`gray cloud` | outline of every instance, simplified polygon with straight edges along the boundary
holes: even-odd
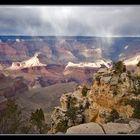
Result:
[[[0,35],[6,34],[10,35],[14,34],[25,35],[64,35],[68,36],[75,35],[81,35],[104,36],[140,36],[140,6],[4,6],[0,8]]]

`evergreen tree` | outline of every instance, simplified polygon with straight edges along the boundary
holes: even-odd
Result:
[[[4,133],[9,134],[19,133],[20,129],[20,128],[23,124],[21,110],[15,102],[15,100],[13,99],[8,99],[7,104],[7,105],[6,109],[2,112],[1,112],[0,116],[1,114],[0,121],[0,133]]]
[[[30,116],[31,123],[35,126],[36,126],[39,131],[39,133],[44,133],[44,130],[46,126],[45,123],[45,119],[44,114],[42,109],[36,109],[36,111],[31,113],[31,118]]]
[[[88,89],[85,85],[84,85],[82,89],[82,95],[85,96],[87,95]]]
[[[117,119],[119,119],[119,114],[116,109],[112,109],[112,112],[111,110],[110,115],[107,119],[108,122],[113,122]]]
[[[140,60],[137,65],[137,67],[139,67],[140,69]]]
[[[113,68],[114,69],[116,74],[120,74],[124,72],[126,72],[126,67],[123,63],[122,61],[118,61],[117,63],[114,63]]]

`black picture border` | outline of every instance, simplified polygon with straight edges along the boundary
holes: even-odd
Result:
[[[0,5],[92,5],[90,4],[95,5],[130,5],[128,4],[132,5],[135,5],[140,4],[140,0],[0,0]]]
[[[140,5],[140,0],[0,0],[0,6],[5,5],[59,5],[57,6],[62,5]],[[16,135],[11,134],[7,135],[2,134],[2,136],[0,133],[0,138],[4,138],[5,140],[5,136],[7,136],[6,140],[10,135],[10,140],[13,137],[18,139],[19,140],[19,137],[16,136],[25,136],[27,138],[32,139],[34,139],[30,137],[39,138],[45,138],[45,140],[51,139],[53,140],[57,139],[58,140],[60,139],[61,140],[64,138],[65,139],[72,139],[70,140],[76,139],[80,140],[83,139],[94,140],[96,138],[100,138],[107,139],[111,138],[115,136],[118,139],[120,139],[120,136],[124,139],[123,137],[125,136],[125,138],[127,137],[132,138],[132,136],[136,137],[134,138],[139,138],[135,136],[139,136],[140,135],[47,135],[49,134],[43,135],[32,135],[34,134],[28,135],[30,134],[24,135],[20,135],[16,134]]]

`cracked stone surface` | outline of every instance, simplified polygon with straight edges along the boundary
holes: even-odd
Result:
[[[67,130],[66,134],[104,134],[104,132],[100,125],[96,123],[91,123],[93,122],[90,123],[82,124],[72,127],[68,129]]]
[[[67,129],[66,134],[129,134],[133,132],[134,130],[134,129],[138,128],[138,123],[136,128],[136,126],[134,127],[133,128],[129,125],[131,124],[119,123],[114,123],[100,124],[91,122],[89,123],[82,124],[75,126],[71,127]],[[134,125],[134,122],[130,122],[133,123]],[[136,121],[135,124],[136,125]]]
[[[132,129],[129,125],[129,124],[115,123],[106,123],[108,124],[104,124],[102,125],[107,135],[108,134],[122,134],[120,133],[124,134],[127,134],[131,132],[132,130]]]

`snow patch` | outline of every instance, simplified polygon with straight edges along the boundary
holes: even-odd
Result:
[[[8,69],[16,70],[24,68],[28,68],[38,66],[46,66],[46,64],[41,63],[38,57],[38,55],[41,53],[35,53],[33,57],[28,60],[27,60],[20,62],[13,62],[11,67]]]
[[[96,48],[95,51],[100,54],[102,53],[102,52],[101,48]]]
[[[126,60],[124,60],[124,64],[127,66],[128,65],[137,65],[140,60],[140,55],[139,55],[132,57]]]
[[[16,42],[20,42],[20,39],[16,39]]]
[[[128,45],[127,45],[124,47],[125,51],[128,47]]]
[[[118,55],[120,56],[118,57],[120,57],[124,54],[122,53]]]
[[[111,61],[109,60],[95,60],[97,61],[93,63],[92,61],[92,63],[90,62],[79,63],[75,63],[69,62],[65,68],[72,67],[90,67],[99,68],[103,65],[107,67],[108,68],[110,68],[111,64]]]

